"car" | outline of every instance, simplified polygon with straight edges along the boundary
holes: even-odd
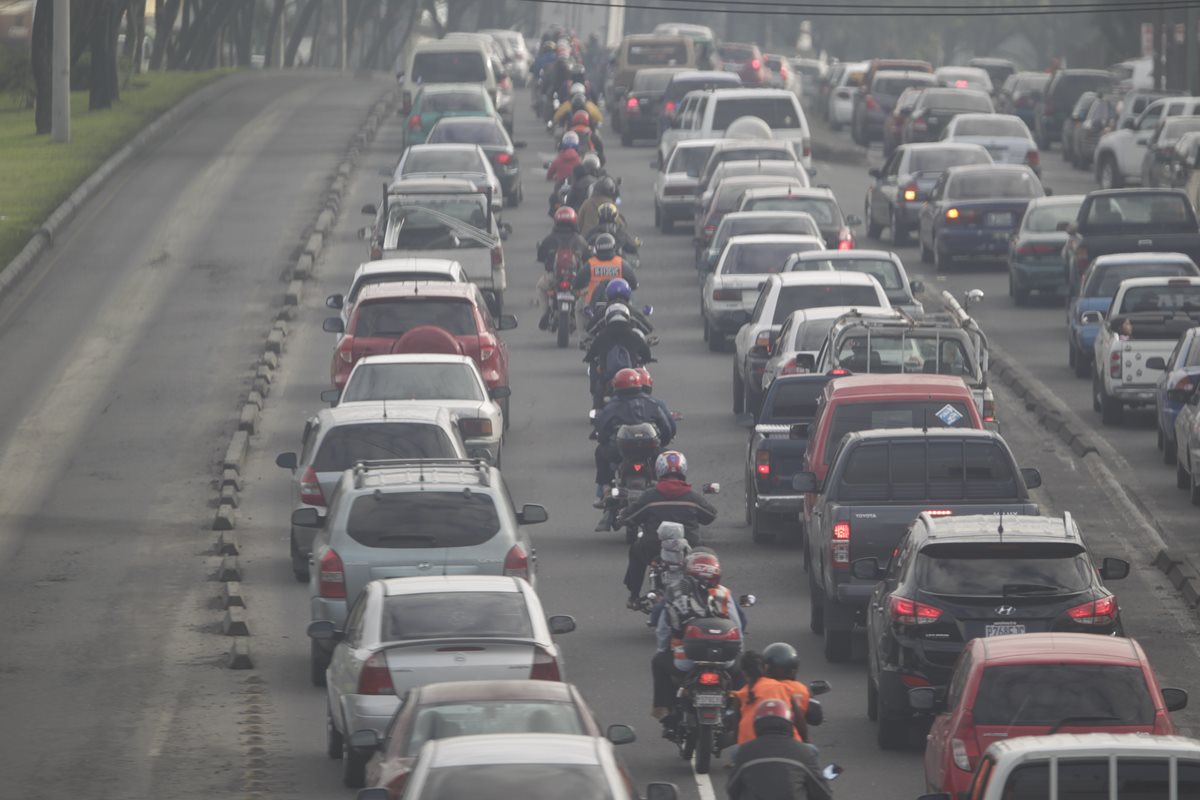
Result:
[[[1118,558],[1105,558],[1099,568],[1093,563],[1079,526],[1069,512],[1060,517],[973,515],[934,517],[935,511],[922,511],[898,543],[890,559],[864,558],[851,563],[853,576],[877,581],[867,606],[867,715],[877,723],[877,743],[885,750],[904,746],[915,728],[907,690],[914,686],[946,687],[958,655],[971,639],[1041,632],[1074,632],[1105,636],[1123,636],[1118,600],[1102,582],[1127,577],[1131,564]]]
[[[767,87],[769,83],[769,75],[764,63],[764,56],[756,44],[729,42],[719,42],[716,46],[716,51],[719,58],[721,67],[724,71],[737,74],[745,87]]]
[[[459,262],[446,259],[409,257],[376,260],[363,263],[356,269],[346,294],[336,293],[326,296],[325,307],[340,311],[343,324],[349,321],[349,315],[363,288],[370,285],[408,280],[464,283],[468,282],[465,272]]]
[[[1200,505],[1200,474],[1196,473],[1200,466],[1200,393],[1194,387],[1188,394],[1175,419],[1174,426],[1174,440],[1176,448],[1176,478],[1177,488],[1187,490],[1191,501],[1195,505]],[[1192,456],[1193,451],[1198,454],[1196,458]]]
[[[779,332],[771,338],[768,350],[769,356],[762,369],[762,388],[765,393],[777,378],[789,375],[799,375],[812,373],[817,356],[834,322],[843,315],[857,309],[847,306],[826,306],[793,311],[780,326]],[[866,308],[860,311],[865,315],[875,314],[890,315],[890,310]]]
[[[697,262],[696,268],[702,275],[715,269],[727,241],[733,236],[753,234],[785,234],[811,236],[823,238],[816,221],[810,214],[804,212],[784,211],[753,211],[751,212],[735,212],[724,215],[712,237],[709,247],[704,251],[702,260]]]
[[[751,168],[760,165],[764,167],[787,165],[797,165],[807,173],[798,179],[806,186],[808,174],[792,147],[787,142],[770,140],[747,140],[725,139],[716,143],[710,152],[708,159],[700,171],[698,194],[702,195],[716,184],[717,171],[731,163],[741,163],[744,168]],[[793,166],[789,168],[789,172],[797,168]]]
[[[856,249],[852,250],[835,250],[813,251],[793,254],[784,266],[784,272],[812,270],[812,262],[827,262],[834,271],[859,272],[873,276],[881,285],[892,308],[918,317],[924,314],[923,306],[916,296],[923,293],[925,287],[921,281],[910,281],[903,263],[897,254],[889,251]]]
[[[523,734],[465,736],[428,742],[420,753],[404,797],[408,800],[457,800],[480,795],[480,786],[525,800],[558,800],[566,795],[575,798],[603,798],[607,800],[638,800],[632,781],[612,751],[612,744],[605,739],[558,734]],[[671,783],[649,783],[645,795],[650,800],[676,800],[677,788]],[[385,790],[361,790],[357,800],[389,800]]]
[[[1032,129],[1035,124],[1036,110],[1046,86],[1050,80],[1050,75],[1045,72],[1017,72],[1005,80],[997,96],[996,111],[1018,116]]]
[[[1074,163],[1076,159],[1074,150],[1077,137],[1077,132],[1100,95],[1094,91],[1087,91],[1080,96],[1064,120],[1060,140],[1062,144],[1061,148],[1063,159],[1070,163]]]
[[[791,176],[765,175],[734,176],[725,180],[711,192],[708,200],[701,199],[697,203],[697,211],[694,221],[693,243],[697,262],[702,258],[704,252],[710,245],[713,236],[722,218],[728,213],[736,211],[743,194],[752,188],[772,186],[785,186],[800,190],[805,188]]]
[[[788,178],[790,183],[795,183],[802,187],[810,186],[808,172],[800,162],[795,160],[747,160],[728,160],[716,165],[713,171],[706,178],[702,176],[696,190],[704,204],[711,198],[712,191],[724,181],[731,177],[752,176],[767,176]]]
[[[988,75],[993,87],[993,93],[998,92],[1009,76],[1017,73],[1017,68],[1013,61],[1004,58],[982,57],[975,57],[967,60],[967,66],[983,69]]]
[[[868,91],[877,73],[883,71],[921,72],[932,74],[934,70],[931,64],[927,61],[917,59],[895,58],[875,58],[868,62],[863,81],[859,89],[860,93]]]
[[[479,33],[485,33],[493,37],[500,45],[505,54],[504,64],[517,84],[523,86],[528,82],[529,70],[533,60],[528,50],[523,36],[518,31],[499,29],[482,29]]]
[[[1040,154],[1032,135],[1022,120],[1014,115],[964,113],[954,117],[943,130],[942,141],[946,143],[976,144],[985,148],[995,164],[1024,164],[1040,176]]]
[[[338,629],[344,626],[350,606],[372,579],[448,575],[486,575],[524,578],[536,587],[536,558],[525,526],[546,522],[548,516],[543,506],[527,504],[517,510],[499,470],[480,459],[392,459],[360,462],[344,472],[329,499],[328,513],[321,515],[316,508],[304,507],[292,511],[292,526],[317,530],[312,546],[309,600],[311,620],[330,620]],[[323,685],[331,645],[313,640],[310,656],[310,677],[315,685]]]
[[[489,389],[508,385],[508,347],[497,333],[516,327],[516,318],[505,314],[497,321],[493,320],[481,291],[474,284],[402,282],[377,284],[363,289],[347,323],[343,325],[340,318],[327,318],[324,324],[325,331],[341,334],[331,360],[330,379],[335,389],[342,389],[356,361],[363,356],[393,352],[404,335],[414,328],[440,328],[457,342],[457,346],[447,343],[452,352],[456,349],[476,361]],[[510,422],[508,401],[505,397],[504,404],[506,428]]]
[[[1103,92],[1109,90],[1116,82],[1113,75],[1106,70],[1086,69],[1064,69],[1054,72],[1044,89],[1034,112],[1034,132],[1041,150],[1049,151],[1054,143],[1061,139],[1064,120],[1082,94],[1087,91]]]
[[[896,99],[891,111],[883,120],[881,133],[884,159],[888,158],[903,141],[904,126],[924,86],[911,86],[903,91]]]
[[[1009,239],[1018,226],[1030,200],[1044,196],[1045,192],[1038,177],[1029,167],[1021,165],[951,166],[939,179],[931,191],[929,199],[919,212],[919,246],[923,262],[933,262],[938,272],[948,270],[955,259],[964,258],[997,260],[1007,256]]]
[[[461,116],[490,117],[497,113],[492,100],[483,86],[476,84],[434,84],[425,85],[418,89],[411,110],[408,114],[403,136],[403,147],[424,143],[429,132],[436,123],[444,117]]]
[[[780,272],[791,253],[807,249],[819,250],[824,248],[824,242],[816,236],[777,234],[749,234],[730,237],[716,267],[707,277],[702,289],[701,310],[704,321],[704,338],[712,352],[719,352],[724,349],[727,338],[737,332],[749,317],[749,313],[758,298],[760,285],[766,275]]]
[[[954,794],[966,788],[981,754],[1000,735],[1008,739],[1061,732],[1084,733],[1091,732],[1136,733],[1170,736],[1176,732],[1169,712],[1186,708],[1187,693],[1179,689],[1162,689],[1141,646],[1133,639],[1078,633],[1029,633],[1021,635],[976,638],[969,643],[957,661],[948,691],[944,694],[928,686],[910,689],[910,704],[938,712],[929,734],[924,757],[926,787]]]
[[[934,72],[934,77],[937,85],[953,88],[978,90],[990,94],[994,94],[994,86],[988,71],[979,67],[963,66],[945,66],[937,68]]]
[[[1126,117],[1123,111],[1117,127],[1101,136],[1096,146],[1094,157],[1094,166],[1096,179],[1102,189],[1112,189],[1139,183],[1142,177],[1142,169],[1150,139],[1161,120],[1166,117],[1189,116],[1200,115],[1200,98],[1192,97],[1169,96],[1155,99],[1146,104],[1141,114],[1132,119]]]
[[[1093,164],[1096,149],[1101,137],[1112,130],[1116,129],[1124,102],[1119,93],[1110,92],[1106,94],[1098,95],[1088,109],[1086,116],[1073,128],[1073,138],[1069,145],[1072,156],[1071,163],[1077,169],[1086,170]],[[1064,138],[1064,150],[1068,145]]]
[[[1167,186],[1175,188],[1186,188],[1190,182],[1197,165],[1200,161],[1200,132],[1189,132],[1183,134],[1174,144],[1168,156],[1168,161],[1162,168],[1164,173]]]
[[[826,116],[832,129],[836,132],[843,126],[852,123],[855,97],[863,82],[869,63],[864,61],[837,65],[835,75],[836,81],[832,82],[828,96]]]
[[[276,458],[276,465],[290,471],[292,509],[325,509],[344,472],[360,462],[389,458],[467,458],[467,451],[461,430],[448,410],[432,405],[385,402],[381,400],[342,408],[322,409],[305,421],[300,452],[282,452]],[[289,537],[289,549],[293,574],[297,581],[309,582],[309,558],[315,532],[310,528],[291,525]]]
[[[482,87],[494,107],[498,80],[494,70],[489,47],[480,40],[458,38],[445,40],[435,39],[424,39],[412,47],[405,67],[399,71],[397,77],[402,89],[400,112],[407,115],[414,107],[416,98],[424,87],[439,84],[473,85]]]
[[[673,148],[666,158],[657,160],[651,165],[657,170],[654,181],[655,225],[664,233],[672,232],[675,222],[693,217],[696,209],[696,191],[701,173],[714,146],[723,140],[692,139],[682,141]]]
[[[696,96],[691,108],[686,105],[679,115],[680,126],[669,131],[679,138],[710,138],[725,137],[727,127],[744,117],[756,117],[770,130],[771,140],[786,142],[807,168],[812,168],[811,134],[805,114],[796,95],[786,90],[763,88],[745,88],[729,89],[719,88],[708,92],[692,93],[689,98]],[[668,138],[664,133],[664,146]]]
[[[496,679],[430,683],[409,689],[382,737],[372,729],[351,733],[351,747],[369,757],[366,766],[366,785],[387,789],[391,800],[399,799],[425,742],[463,736],[530,733],[551,733],[605,738],[614,744],[626,744],[635,741],[635,734],[629,726],[617,724],[602,728],[577,688],[572,684],[560,681]]]
[[[1160,368],[1161,374],[1155,386],[1155,401],[1157,437],[1157,448],[1163,452],[1164,463],[1173,464],[1177,457],[1176,421],[1197,384],[1200,384],[1200,327],[1193,327],[1184,332],[1169,355],[1163,359]],[[1147,366],[1152,368],[1156,365],[1148,361]]]
[[[429,144],[455,143],[462,144],[476,144],[483,150],[490,162],[493,171],[499,180],[505,203],[512,207],[518,206],[523,199],[523,189],[520,172],[520,162],[516,151],[525,147],[526,143],[522,141],[514,142],[498,119],[484,117],[446,117],[436,122],[425,141]]]
[[[322,392],[322,399],[343,407],[365,402],[385,401],[436,405],[450,412],[463,439],[467,457],[485,459],[496,466],[500,466],[504,409],[498,401],[510,396],[511,390],[506,385],[488,389],[479,368],[470,357],[450,354],[405,353],[407,354],[367,356],[358,360],[351,371],[343,391],[329,390]]]
[[[1075,219],[1083,199],[1083,195],[1061,195],[1031,200],[1017,229],[1010,239],[1008,251],[1009,295],[1017,306],[1025,304],[1033,291],[1043,294],[1053,294],[1065,297],[1067,286],[1062,266],[1061,252],[1067,241],[1066,226]]]
[[[991,113],[995,111],[992,101],[988,94],[978,90],[933,87],[922,90],[913,103],[913,107],[904,124],[903,139],[905,143],[928,142],[940,140],[943,129],[956,115],[964,113]]]
[[[870,84],[855,96],[851,125],[852,139],[861,146],[869,146],[871,142],[882,138],[884,122],[897,103],[899,96],[909,89],[935,85],[935,77],[928,72],[920,71],[880,70],[875,72]]]
[[[1066,313],[1068,344],[1068,363],[1077,377],[1090,377],[1093,360],[1095,339],[1120,284],[1128,278],[1200,276],[1200,270],[1189,256],[1177,253],[1121,253],[1102,255],[1091,262],[1077,289],[1069,286]]]
[[[661,147],[663,134],[671,128],[679,112],[684,97],[694,91],[701,90],[710,91],[717,88],[738,88],[742,85],[740,77],[735,74],[722,71],[706,70],[681,70],[673,74],[662,95],[658,123],[658,135]]]
[[[868,174],[873,180],[866,193],[864,215],[867,238],[879,238],[884,229],[890,229],[893,245],[898,247],[907,243],[911,231],[919,226],[919,209],[928,201],[930,192],[944,171],[951,166],[990,165],[994,161],[982,146],[969,144],[938,143],[901,144],[889,156],[882,167],[869,169]]]
[[[764,59],[764,64],[768,73],[767,84],[769,88],[785,89],[801,97],[801,88],[799,80],[793,72],[792,67],[788,58],[778,54],[765,54]]]
[[[1141,182],[1143,186],[1158,187],[1173,187],[1177,185],[1173,179],[1172,166],[1175,155],[1175,145],[1185,134],[1200,132],[1200,116],[1176,116],[1161,118],[1147,141],[1141,169]]]
[[[613,110],[612,119],[613,129],[619,133],[622,145],[630,146],[638,139],[657,139],[660,111],[666,89],[674,75],[684,71],[682,67],[645,68],[635,74],[632,85],[620,104]]]
[[[622,39],[610,59],[606,75],[605,101],[608,108],[615,108],[622,102],[625,94],[633,84],[636,74],[643,69],[666,67],[699,69],[700,50],[693,39],[685,35],[669,34],[629,34]]]
[[[513,79],[505,65],[506,58],[504,49],[494,37],[484,32],[451,31],[446,33],[442,40],[448,42],[465,39],[477,41],[483,45],[489,54],[489,61],[492,73],[495,79],[495,90],[489,89],[489,95],[505,128],[511,133],[514,125],[514,102]]]
[[[750,188],[741,197],[736,210],[740,212],[761,211],[788,211],[808,213],[815,219],[822,237],[829,248],[846,250],[855,248],[856,239],[853,229],[862,223],[856,215],[843,215],[832,189],[818,187],[804,188],[777,186]]]
[[[400,181],[432,177],[461,179],[469,181],[477,191],[485,191],[490,195],[493,208],[498,210],[505,200],[500,181],[492,167],[491,162],[480,146],[473,144],[416,144],[405,148],[391,178],[394,184]]]
[[[526,580],[510,576],[461,574],[371,580],[362,587],[344,620],[316,619],[307,628],[313,642],[334,643],[326,675],[328,756],[341,759],[343,783],[352,789],[364,785],[366,759],[361,751],[351,747],[351,736],[369,730],[382,737],[400,706],[400,698],[411,689],[442,681],[493,680],[513,677],[519,669],[531,681],[561,681],[564,675],[563,658],[552,636],[574,631],[575,619],[565,615],[546,617],[536,593]]]
[[[798,82],[802,100],[810,104],[816,104],[821,97],[820,85],[827,72],[826,64],[818,58],[789,57],[788,62],[793,74]]]

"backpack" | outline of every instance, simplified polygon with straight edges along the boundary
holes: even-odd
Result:
[[[667,592],[664,608],[670,628],[673,632],[681,633],[688,622],[694,619],[713,616],[707,604],[700,599],[701,588],[697,584],[694,578],[685,575],[672,585],[666,586]]]
[[[610,377],[614,376],[622,369],[635,367],[633,360],[628,350],[622,345],[614,345],[606,354],[603,374]]]
[[[578,259],[575,250],[568,246],[561,246],[555,251],[554,262],[554,274],[559,280],[566,279],[570,280],[573,277],[578,264]]]

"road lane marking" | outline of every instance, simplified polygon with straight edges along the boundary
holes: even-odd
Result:
[[[716,800],[716,795],[709,775],[695,772],[694,760],[691,764],[700,800]]]

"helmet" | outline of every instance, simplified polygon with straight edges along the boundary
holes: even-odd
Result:
[[[583,65],[575,62],[571,67],[570,75],[579,82],[583,80],[586,73]]]
[[[719,586],[721,575],[720,562],[714,554],[703,552],[694,552],[687,557],[686,573],[704,586],[711,587]]]
[[[586,101],[586,88],[581,82],[575,82],[570,86],[569,91],[572,96],[579,95],[584,95]]]
[[[581,93],[575,93],[571,95],[571,100],[570,100],[573,111],[577,112],[582,110],[586,110],[587,99],[585,94]]]
[[[794,720],[792,710],[789,704],[779,699],[772,698],[760,701],[755,707],[754,720],[756,728],[760,721],[770,719],[782,719],[790,723]]]
[[[573,149],[577,149],[580,143],[578,135],[574,131],[569,131],[563,135],[559,148],[560,150]]]
[[[590,126],[591,122],[590,115],[586,110],[576,110],[572,118],[572,126]]]
[[[686,477],[687,469],[687,459],[680,451],[668,450],[658,455],[655,464],[656,478],[661,479],[670,474],[675,474],[682,478]]]
[[[762,652],[762,658],[766,674],[770,677],[790,677],[794,675],[799,665],[798,654],[794,647],[785,642],[776,642],[767,646]]]
[[[549,53],[555,51],[555,46],[554,42],[547,38],[542,41],[541,48],[540,48],[542,53]]]
[[[595,240],[594,247],[597,256],[606,260],[614,258],[616,253],[616,242],[615,237],[608,233],[602,233]]]
[[[634,369],[626,368],[617,372],[613,379],[613,385],[614,391],[619,392],[635,391],[641,389],[641,379],[639,374]]]
[[[632,291],[628,282],[622,278],[618,278],[610,281],[606,288],[605,297],[609,303],[626,303],[630,300]],[[603,236],[597,238],[597,247],[599,250],[600,242],[603,238]]]
[[[597,212],[600,223],[605,224],[616,224],[620,218],[620,214],[616,204],[609,202],[605,202],[598,207]]]
[[[577,229],[578,220],[576,211],[571,206],[562,206],[556,210],[553,216],[555,226],[569,226],[573,230]]]
[[[638,367],[638,371],[642,378],[642,385],[647,394],[652,393],[653,381],[650,372],[644,367]]]
[[[601,166],[599,156],[594,152],[590,151],[584,155],[581,163],[585,166],[590,174],[598,174]]]
[[[617,193],[617,187],[615,182],[610,176],[604,176],[597,181],[593,188],[593,193],[602,196],[610,198],[615,198]]]

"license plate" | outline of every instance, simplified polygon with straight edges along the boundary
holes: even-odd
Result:
[[[699,694],[694,696],[694,705],[698,707],[716,707],[725,705],[725,697],[721,694]]]
[[[1026,625],[1019,623],[1012,623],[1003,622],[985,625],[985,633],[986,637],[1013,635],[1022,634],[1026,633]]]
[[[993,239],[998,242],[1007,241],[1009,237],[1009,233],[1005,232],[993,232]]]
[[[575,299],[573,294],[565,292],[561,292],[557,294],[557,299],[560,301],[571,301]]]
[[[985,224],[989,226],[1012,226],[1012,217],[1011,213],[1005,212],[990,212],[985,215]]]

